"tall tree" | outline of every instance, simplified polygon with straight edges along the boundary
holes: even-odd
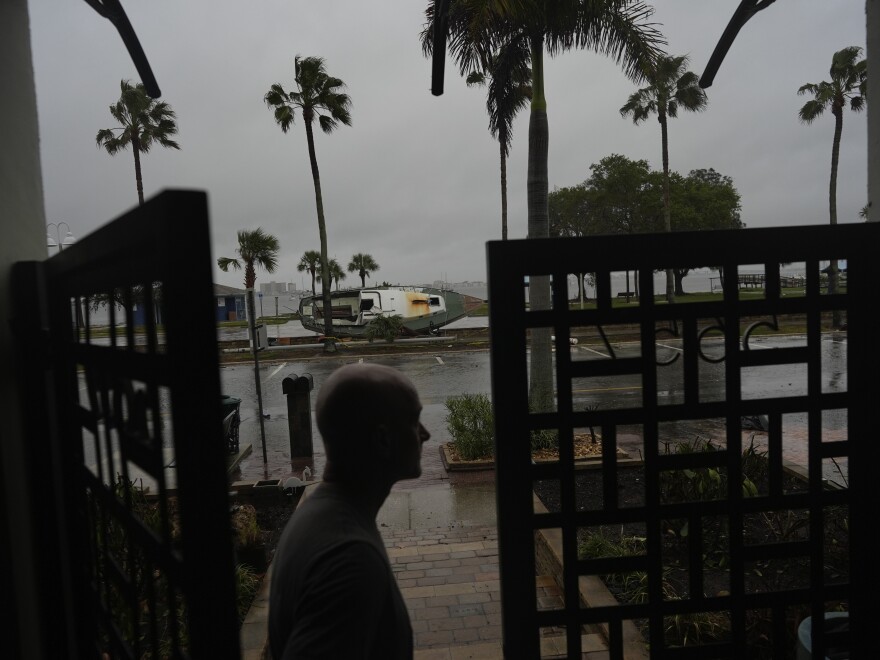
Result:
[[[327,74],[323,58],[295,56],[295,83],[298,91],[287,93],[279,83],[272,85],[264,98],[267,105],[274,110],[274,118],[285,134],[293,124],[297,109],[301,112],[305,124],[310,162],[315,191],[320,241],[320,259],[323,281],[327,282],[331,280],[329,269],[327,238],[320,179],[314,144],[313,125],[316,118],[324,134],[330,134],[340,124],[351,125],[350,107],[351,103],[350,97],[341,91],[346,87],[343,81]],[[326,337],[332,335],[332,315],[330,287],[323,287],[323,306]]]
[[[371,275],[371,273],[379,270],[378,264],[371,255],[363,253],[356,253],[351,259],[347,268],[349,272],[357,272],[362,281],[362,288],[365,287],[365,278]]]
[[[300,261],[297,266],[297,270],[300,272],[309,272],[311,279],[312,296],[316,296],[316,288],[315,284],[316,280],[316,273],[322,262],[321,261],[322,256],[320,252],[312,250],[306,250],[302,256]]]
[[[679,108],[692,112],[698,112],[706,108],[707,102],[706,94],[699,86],[699,77],[694,73],[687,70],[689,61],[687,56],[674,56],[662,55],[652,62],[644,74],[649,85],[634,92],[620,110],[620,114],[625,117],[631,115],[634,123],[638,124],[656,113],[661,129],[662,157],[664,182],[663,191],[664,231],[672,231],[670,206],[668,137],[668,119],[677,117]],[[674,302],[675,289],[672,269],[667,269],[666,297],[669,302]]]
[[[500,159],[502,240],[506,240],[508,235],[507,160],[512,142],[512,129],[513,121],[517,113],[528,105],[531,94],[531,72],[528,65],[529,53],[524,47],[524,42],[515,42],[503,45],[488,61],[483,63],[481,70],[470,73],[466,79],[467,85],[484,85],[488,87],[486,104],[489,117],[489,130],[492,137],[497,138],[499,145]]]
[[[646,209],[650,204],[649,191],[649,181],[650,169],[646,160],[633,161],[619,154],[613,154],[590,166],[592,173],[586,183],[592,195],[595,211],[599,216],[605,231],[615,233],[634,233],[649,230],[649,214]],[[630,272],[626,270],[626,293],[630,293]],[[639,295],[640,281],[636,278],[634,284],[634,295]]]
[[[337,260],[335,258],[329,260],[329,267],[331,280],[331,283],[335,283],[336,289],[337,291],[339,287],[339,281],[347,277]],[[317,280],[321,282],[321,274],[317,273]]]
[[[543,57],[545,49],[551,56],[573,48],[587,48],[609,56],[622,65],[626,74],[635,80],[642,80],[648,63],[656,58],[662,37],[652,24],[646,22],[654,10],[642,2],[631,0],[600,0],[588,2],[577,0],[559,0],[553,3],[542,0],[451,0],[448,17],[449,50],[464,75],[479,70],[487,52],[493,51],[502,45],[518,42],[529,51],[529,62],[532,70],[527,185],[528,237],[534,239],[549,236],[548,167],[549,134],[544,83]],[[532,330],[530,345],[530,404],[534,411],[552,410],[553,396],[551,333],[547,327]],[[550,305],[550,282],[547,276],[530,277],[529,296],[531,309],[548,309]],[[424,37],[433,28],[434,6],[432,2],[426,13],[429,25],[423,33],[423,51],[430,54],[432,46]]]
[[[830,70],[831,81],[805,84],[798,89],[798,95],[812,94],[813,98],[806,103],[799,111],[799,118],[803,123],[810,124],[824,113],[826,108],[830,108],[835,120],[835,126],[832,146],[831,169],[829,189],[829,204],[830,224],[837,225],[837,214],[836,193],[840,142],[843,124],[843,113],[847,103],[853,112],[860,112],[866,105],[867,63],[864,58],[860,59],[862,48],[851,46],[834,53]],[[838,267],[836,258],[830,263],[829,278],[829,293],[837,293]],[[834,310],[832,319],[833,327],[838,328],[841,324],[841,316],[839,310]]]
[[[121,126],[99,130],[96,136],[96,145],[103,148],[112,156],[131,145],[135,166],[136,187],[140,205],[144,202],[140,154],[146,154],[155,143],[167,148],[179,149],[179,144],[170,138],[178,132],[174,112],[166,102],[159,102],[148,96],[143,84],[139,83],[133,86],[126,80],[121,80],[120,86],[121,90],[119,101],[109,106],[110,114]]]
[[[673,222],[672,231],[698,231],[728,229],[739,229],[745,226],[741,219],[741,197],[731,178],[710,168],[693,170],[685,177],[674,172],[670,173],[671,202]],[[690,268],[683,267],[673,269],[675,280],[675,295],[685,295],[682,279],[690,273]],[[652,182],[656,191],[661,189],[662,181]]]
[[[651,170],[645,160],[634,161],[617,154],[612,154],[591,165],[591,177],[577,186],[555,189],[550,195],[549,203],[552,234],[560,236],[581,236],[612,233],[636,233],[662,230],[664,221],[662,193],[664,185],[663,172]],[[685,177],[674,171],[669,172],[672,231],[694,231],[742,228],[740,195],[730,178],[710,168],[693,170]],[[676,295],[684,295],[682,283],[690,268],[674,269]]]
[[[277,257],[279,249],[279,244],[277,238],[270,234],[265,233],[260,227],[254,230],[242,230],[238,232],[238,246],[236,250],[239,258],[220,257],[217,261],[219,267],[226,273],[230,267],[237,271],[244,266],[244,284],[247,289],[253,289],[256,281],[256,266],[261,267],[269,273],[274,272],[277,265]]]

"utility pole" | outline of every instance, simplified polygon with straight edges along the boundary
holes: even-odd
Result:
[[[254,364],[255,387],[258,405],[258,411],[264,466],[267,466],[267,455],[264,424],[259,366],[257,334],[255,319],[254,290],[253,287],[246,290],[247,309],[252,348],[252,353]]]

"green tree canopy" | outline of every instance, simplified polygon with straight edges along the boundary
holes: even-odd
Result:
[[[365,278],[370,276],[373,272],[378,271],[380,267],[370,254],[362,253],[358,253],[353,255],[347,267],[348,272],[357,272],[362,282],[361,286],[365,288]]]
[[[217,261],[219,267],[226,273],[231,266],[236,271],[244,266],[244,286],[249,289],[254,288],[256,277],[256,266],[261,267],[270,273],[274,272],[277,265],[277,257],[279,249],[279,244],[277,238],[264,232],[260,227],[254,230],[242,230],[238,232],[238,246],[236,250],[238,258],[221,257]]]
[[[646,160],[630,160],[623,155],[613,154],[592,165],[590,178],[575,186],[555,189],[549,196],[551,231],[557,236],[583,236],[614,233],[638,233],[664,230],[663,173],[651,170]],[[731,178],[710,168],[693,170],[685,177],[674,171],[669,174],[670,203],[673,221],[672,231],[730,229],[742,228],[740,195]],[[675,293],[683,296],[682,280],[690,271],[686,268],[673,271]]]
[[[129,81],[123,79],[120,83],[121,94],[118,101],[109,106],[110,114],[120,126],[98,130],[96,137],[96,143],[99,148],[103,147],[111,156],[131,146],[135,165],[136,188],[140,205],[144,202],[140,153],[148,153],[154,144],[169,148],[180,149],[179,144],[170,138],[178,132],[174,112],[167,102],[158,102],[147,95],[144,85],[140,83],[133,86]]]
[[[275,120],[285,134],[292,127],[297,111],[301,112],[305,126],[309,156],[315,192],[320,244],[320,263],[323,282],[331,281],[328,256],[327,236],[319,171],[316,156],[313,131],[313,124],[316,119],[322,131],[328,135],[341,124],[351,126],[351,101],[349,96],[343,92],[346,84],[340,79],[326,73],[323,57],[301,57],[297,55],[294,62],[296,91],[288,92],[278,83],[272,85],[263,100],[274,112]],[[330,286],[323,288],[323,311],[325,326],[325,335],[332,336],[332,313]],[[313,296],[315,294],[313,273]]]

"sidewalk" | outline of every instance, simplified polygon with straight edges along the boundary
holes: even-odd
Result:
[[[414,635],[415,660],[501,660],[501,610],[494,479],[493,471],[446,474],[441,462],[428,454],[423,459],[424,474],[421,479],[397,484],[377,517],[392,568],[409,612]],[[246,660],[262,659],[266,640],[269,573],[242,627],[242,657]],[[560,594],[553,577],[536,575],[539,608],[561,607]],[[565,637],[551,632],[541,640],[541,658],[565,658]],[[607,648],[599,635],[584,635],[582,640],[583,658],[598,660],[607,656]]]

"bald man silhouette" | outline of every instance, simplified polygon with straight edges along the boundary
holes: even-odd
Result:
[[[344,366],[332,373],[320,389],[316,403],[316,416],[326,453],[323,481],[297,509],[286,526],[273,559],[268,633],[274,659],[383,659],[413,658],[412,631],[407,611],[395,580],[375,518],[395,482],[421,476],[421,445],[431,436],[419,420],[422,407],[414,385],[399,371],[382,365],[360,364]]]

